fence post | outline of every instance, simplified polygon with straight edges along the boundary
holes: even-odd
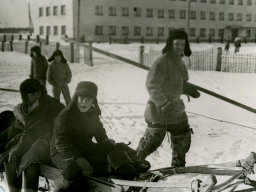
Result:
[[[2,41],[6,42],[6,34],[3,35],[3,40]]]
[[[157,40],[156,43],[159,44],[159,36],[157,36]]]
[[[39,41],[39,46],[41,49],[42,45],[42,41]]]
[[[38,35],[36,35],[36,41],[38,44],[40,40],[40,36]]]
[[[12,53],[13,49],[13,41],[9,41],[10,45],[10,50]]]
[[[2,52],[4,52],[4,48],[5,44],[4,39],[1,44],[2,44],[1,49]]]
[[[30,35],[27,35],[27,41],[30,41]]]
[[[112,44],[112,38],[113,37],[109,36],[109,44]]]
[[[49,35],[46,35],[46,39],[45,44],[48,45],[49,43]]]
[[[56,42],[56,50],[59,50],[60,44],[59,42]]]
[[[222,61],[221,57],[223,50],[222,52],[222,47],[218,47],[217,50],[217,60],[216,71],[221,71],[221,67]]]
[[[125,36],[124,41],[125,44],[128,44],[128,38],[129,37]]]
[[[11,35],[11,41],[14,41],[14,35]]]
[[[92,46],[92,42],[89,42],[89,66],[93,66],[93,59]]]
[[[144,49],[145,51],[143,44],[141,47],[140,45],[139,52],[139,60],[140,58],[139,62],[140,60],[140,64],[144,64]]]
[[[70,56],[71,54],[70,61],[72,63],[74,63],[74,43],[71,42],[70,45],[70,54],[71,52]]]
[[[19,37],[19,41],[23,40],[22,39],[22,35],[20,33]]]
[[[196,39],[197,44],[198,43],[200,43],[200,38],[198,36]]]
[[[144,44],[144,36],[142,36],[141,39],[141,44]]]
[[[25,54],[29,53],[28,52],[28,41],[25,41]]]

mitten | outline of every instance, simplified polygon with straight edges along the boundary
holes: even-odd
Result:
[[[191,87],[188,93],[188,95],[194,98],[199,98],[200,97],[200,93],[196,88],[192,87]]]

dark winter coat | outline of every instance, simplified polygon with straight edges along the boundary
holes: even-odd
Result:
[[[181,56],[178,57],[170,53],[168,53],[161,56],[155,61],[148,74],[146,82],[146,87],[150,96],[145,112],[145,119],[147,123],[154,124],[162,125],[171,124],[177,124],[186,120],[187,120],[187,116],[185,112],[185,107],[183,101],[179,98],[183,92],[183,88],[184,84],[189,78],[187,70]],[[164,115],[161,109],[168,101],[172,103],[170,109]]]
[[[49,66],[47,74],[47,80],[49,83],[50,84],[56,87],[60,87],[69,83],[70,83],[72,77],[72,73],[68,64],[69,63],[63,63],[65,62],[58,63],[55,61],[49,65]]]
[[[92,107],[88,112],[82,113],[79,110],[76,104],[76,99],[73,98],[71,104],[61,112],[58,116],[55,121],[54,131],[51,143],[51,155],[53,159],[55,155],[61,154],[64,160],[71,159],[76,159],[84,156],[83,154],[92,149],[95,144],[92,140],[94,138],[96,139],[97,143],[101,143],[104,139],[108,138],[101,122],[99,118],[96,110]]]
[[[48,63],[46,59],[42,54],[40,57],[33,57],[31,60],[31,67],[30,78],[34,78],[40,80],[46,80],[46,76],[48,67]]]
[[[25,114],[22,104],[17,105],[14,109],[14,114],[16,118],[16,122],[10,127],[5,131],[5,134],[1,134],[1,138],[3,150],[2,151],[6,151],[13,146],[17,145],[17,154],[18,164],[22,157],[24,156],[34,143],[44,137],[47,133],[52,132],[54,125],[54,121],[56,117],[59,113],[64,107],[59,101],[47,95],[43,95],[39,102],[34,103],[30,112]],[[28,160],[33,162],[33,159]],[[24,162],[27,163],[25,159]],[[41,147],[43,146],[38,146]]]

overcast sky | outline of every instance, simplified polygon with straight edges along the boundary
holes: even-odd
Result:
[[[32,1],[30,0],[0,0],[0,28],[9,27],[27,27],[29,26],[28,13],[28,2]]]

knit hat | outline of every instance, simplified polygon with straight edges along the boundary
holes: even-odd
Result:
[[[20,86],[20,90],[21,94],[35,93],[43,90],[43,86],[40,82],[39,80],[35,79],[26,79],[26,80],[22,82]]]
[[[62,59],[60,60],[64,63],[68,62],[67,61],[64,57],[63,52],[60,50],[55,50],[51,56],[48,60],[48,62],[51,62],[55,60],[55,56],[61,56]]]
[[[189,43],[188,38],[188,36],[186,32],[182,30],[174,29],[169,32],[169,36],[166,41],[166,44],[162,51],[163,54],[165,54],[168,50],[172,44],[173,42],[173,40],[178,39],[184,39],[185,41],[184,55],[188,57],[189,56],[192,54]]]
[[[75,93],[77,96],[86,97],[93,98],[94,100],[97,96],[97,92],[98,88],[96,84],[92,82],[88,81],[81,81],[83,82],[79,82],[76,88]]]

